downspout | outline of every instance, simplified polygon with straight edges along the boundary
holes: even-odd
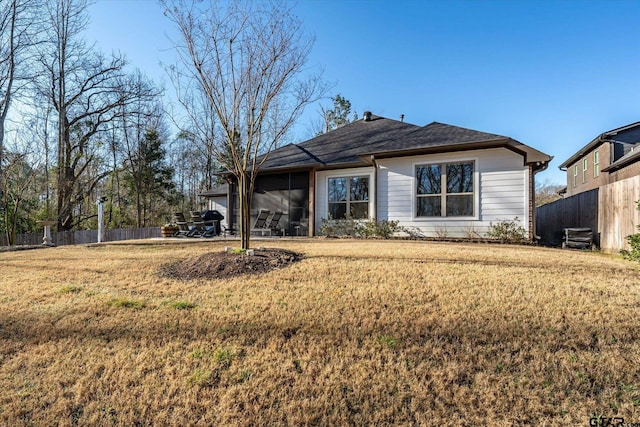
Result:
[[[529,166],[531,171],[530,184],[530,194],[531,192],[530,202],[532,206],[532,222],[531,226],[533,239],[537,241],[541,240],[541,236],[537,235],[537,225],[536,216],[537,208],[535,202],[535,175],[539,172],[546,170],[550,162],[539,164],[535,165],[540,167],[536,169],[531,165]]]
[[[373,178],[374,192],[373,215],[373,219],[377,224],[378,218],[378,211],[377,207],[378,201],[378,184],[377,186],[378,178],[378,166],[375,157],[375,155],[371,155],[370,159],[374,167],[374,174]]]

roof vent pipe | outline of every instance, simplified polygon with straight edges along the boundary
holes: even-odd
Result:
[[[403,122],[404,120],[404,114],[400,114],[400,121]]]
[[[369,111],[365,111],[363,117],[364,121],[371,121],[372,115],[373,114]]]

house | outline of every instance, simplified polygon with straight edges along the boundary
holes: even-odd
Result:
[[[563,199],[539,207],[538,212],[541,241],[548,244],[558,245],[564,237],[564,230],[568,228],[588,228],[592,231],[594,244],[604,251],[616,252],[627,247],[626,237],[635,233],[640,222],[640,214],[635,208],[636,202],[640,197],[640,121],[599,134],[558,167],[567,173],[567,185]]]
[[[548,166],[550,156],[508,137],[435,122],[422,127],[365,112],[363,119],[298,144],[289,144],[271,152],[256,180],[252,209],[254,218],[259,209],[280,210],[285,212],[280,224],[287,234],[318,235],[323,220],[344,218],[347,214],[356,219],[398,220],[401,226],[423,236],[467,237],[475,233],[484,235],[492,222],[517,219],[530,235],[534,237],[534,175]],[[229,182],[226,206],[230,223],[238,223],[236,186]],[[211,195],[212,200],[222,197],[219,192]]]
[[[224,222],[228,227],[229,223],[227,218],[228,214],[228,201],[229,185],[225,183],[214,187],[197,195],[207,198],[208,202],[207,210],[216,210],[225,217]]]
[[[640,175],[640,121],[622,127],[605,132],[599,135],[579,150],[558,167],[567,173],[567,186],[564,197],[568,197],[628,178]]]

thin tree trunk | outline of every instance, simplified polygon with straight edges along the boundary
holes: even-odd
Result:
[[[241,244],[241,248],[245,250],[250,249],[250,234],[251,230],[250,219],[250,200],[251,200],[249,192],[250,186],[249,177],[245,174],[240,174],[239,190],[240,226]]]

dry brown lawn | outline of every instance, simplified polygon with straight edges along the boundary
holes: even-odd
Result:
[[[623,417],[627,423],[640,423],[640,265],[596,253],[513,246],[396,241],[300,240],[268,242],[272,246],[304,253],[305,259],[287,268],[260,275],[221,280],[179,282],[161,277],[157,272],[162,264],[222,249],[227,243],[119,245],[62,247],[43,250],[0,253],[0,425],[170,425],[558,425],[565,422],[588,426],[590,417]]]

